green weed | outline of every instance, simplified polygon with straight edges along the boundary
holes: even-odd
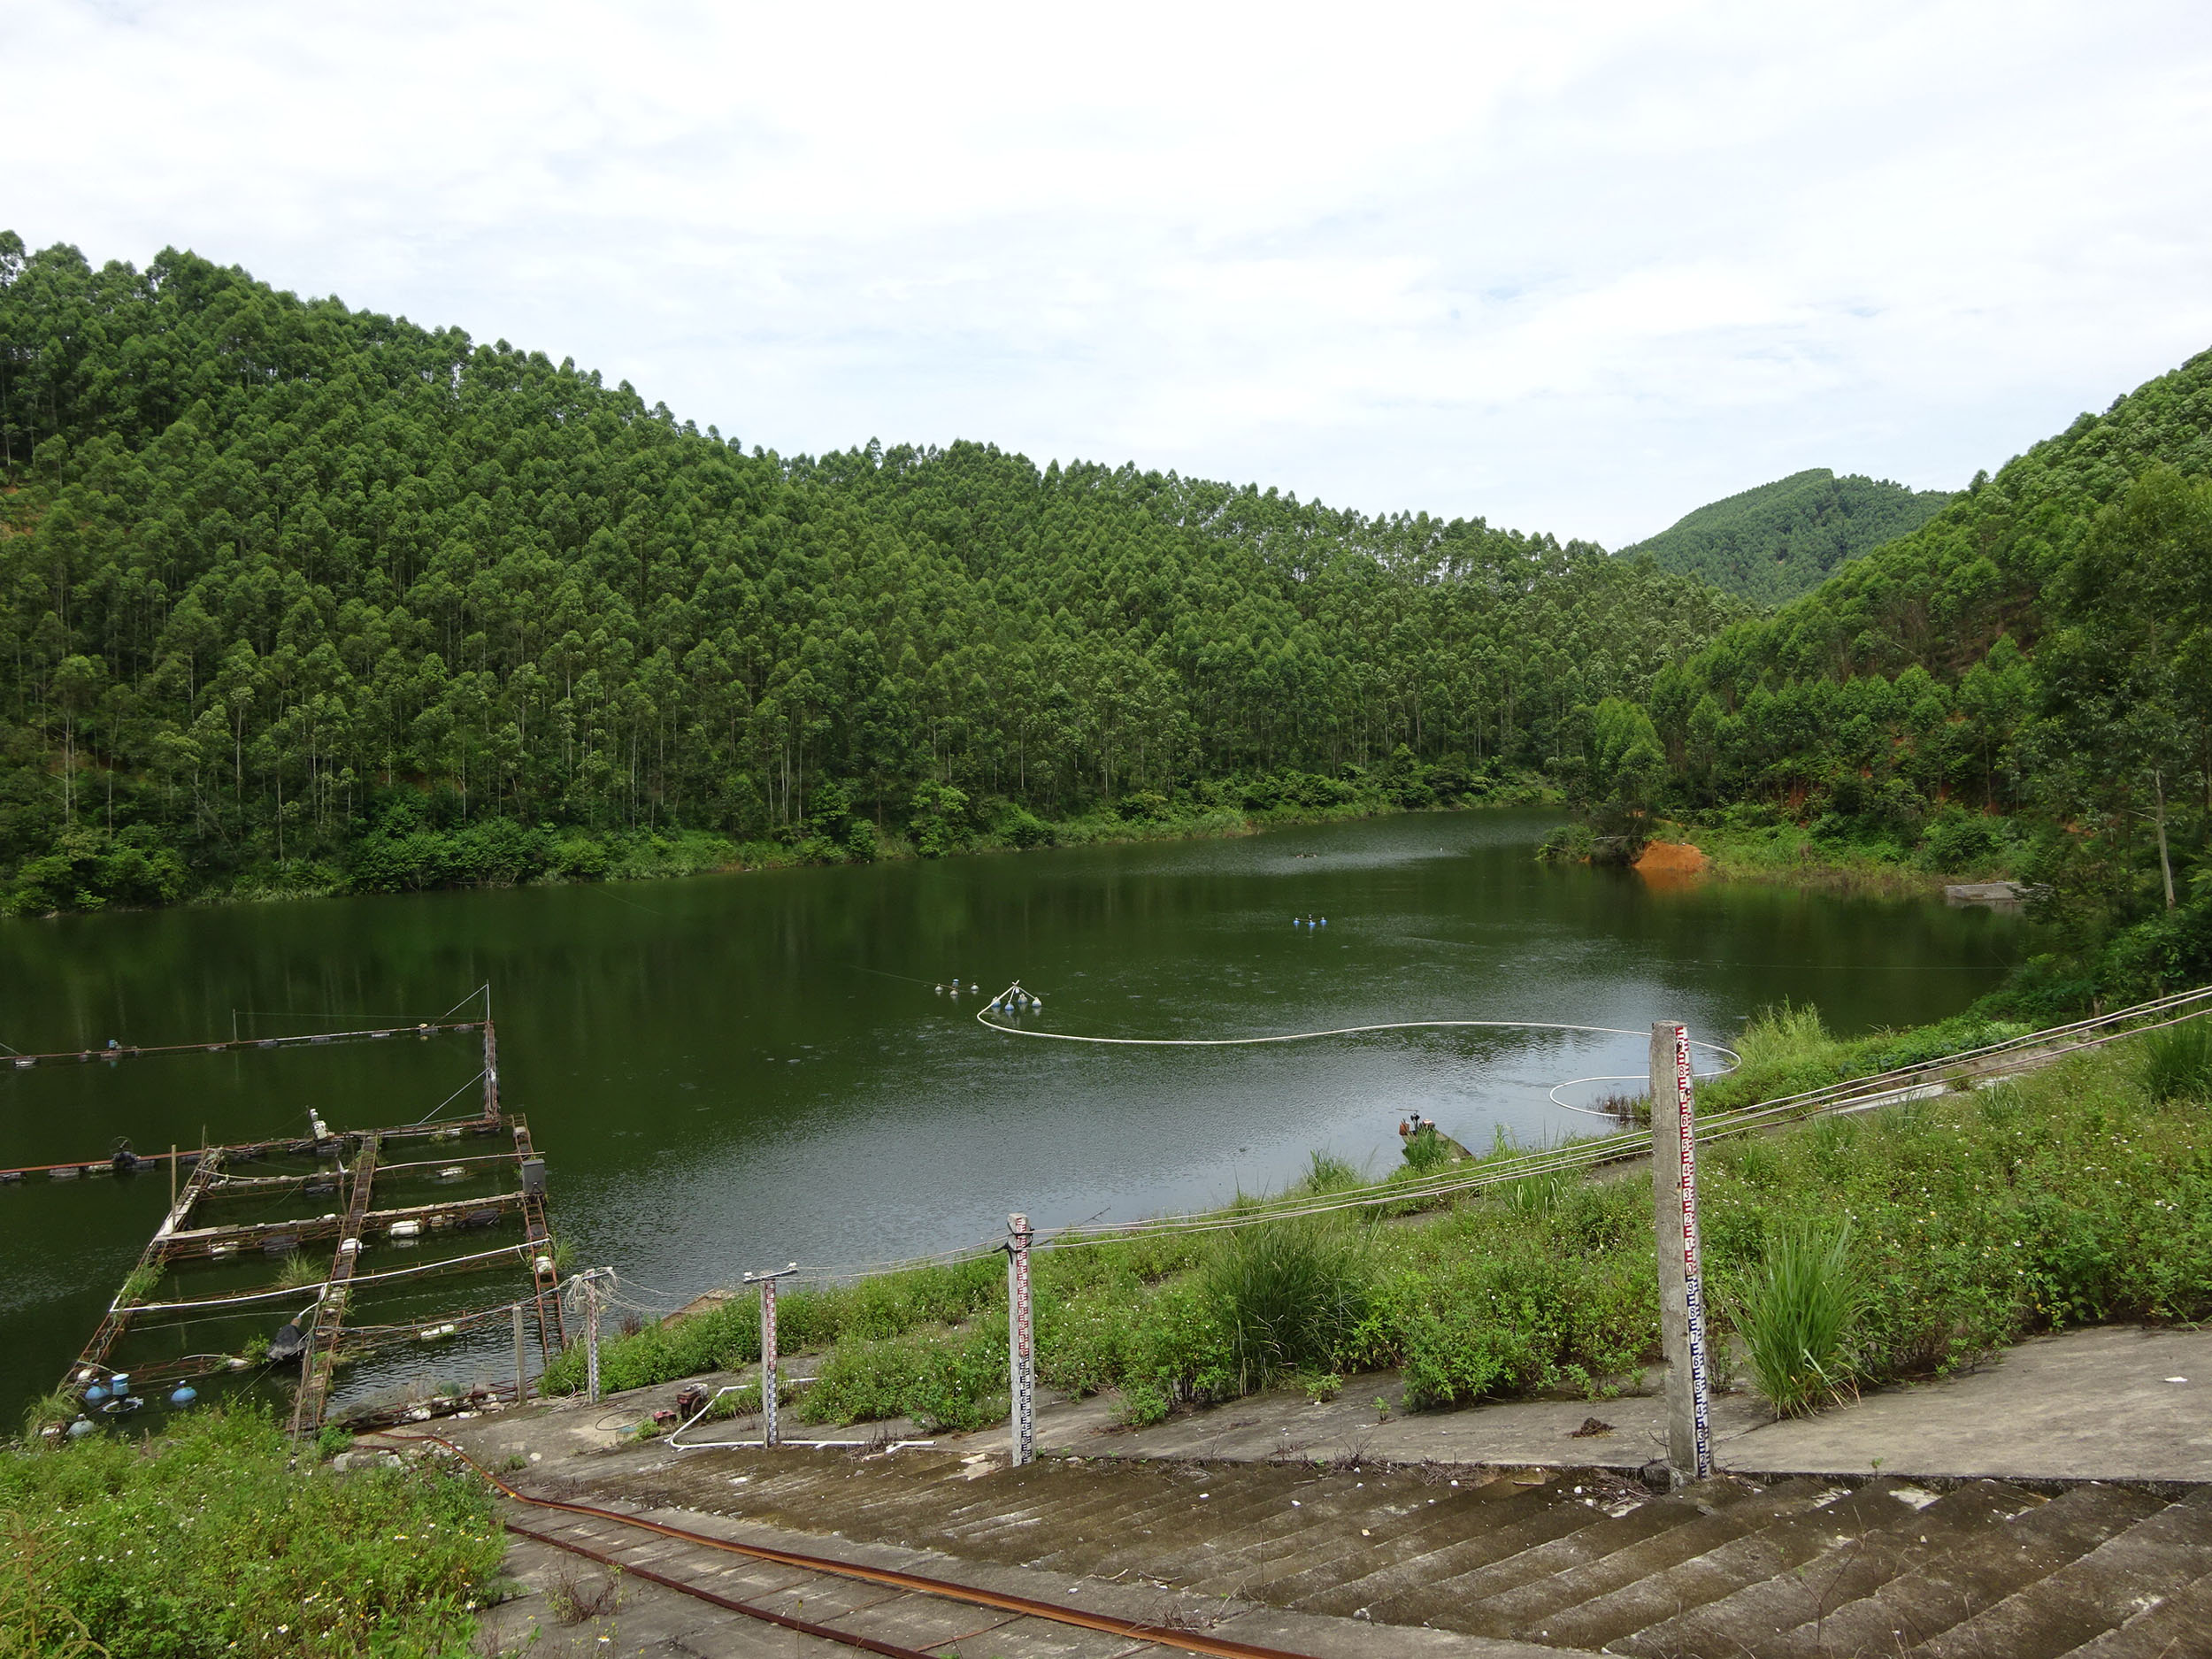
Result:
[[[1241,1391],[1266,1386],[1284,1372],[1330,1365],[1365,1314],[1372,1274],[1371,1254],[1358,1225],[1331,1217],[1311,1217],[1236,1230],[1224,1235],[1201,1274],[1202,1291],[1218,1313],[1228,1339],[1228,1362]]]
[[[153,1442],[104,1433],[60,1449],[0,1451],[0,1653],[104,1652],[118,1659],[220,1653],[465,1653],[473,1633],[471,1605],[496,1572],[504,1548],[482,1482],[425,1467],[340,1476],[292,1464],[290,1446],[268,1415],[236,1409],[193,1414]]]
[[[1852,1282],[1848,1226],[1830,1229],[1810,1221],[1785,1225],[1770,1242],[1763,1263],[1747,1277],[1735,1317],[1754,1379],[1779,1417],[1806,1415],[1819,1405],[1840,1398],[1851,1383],[1844,1347],[1860,1300]]]
[[[1310,1153],[1309,1171],[1294,1190],[1320,1195],[1364,1185],[1363,1173],[1348,1160],[1317,1148]]]
[[[2140,1081],[2154,1100],[2162,1102],[2212,1095],[2212,1017],[2200,1015],[2176,1025],[2147,1033],[2141,1040]]]

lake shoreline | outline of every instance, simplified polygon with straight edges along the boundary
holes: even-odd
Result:
[[[1540,1170],[1479,1193],[1439,1194],[1371,1187],[1348,1165],[1317,1152],[1309,1175],[1277,1196],[1296,1212],[1264,1228],[1145,1231],[1037,1257],[1041,1380],[1076,1396],[1117,1391],[1118,1420],[1134,1428],[1286,1382],[1328,1400],[1379,1370],[1402,1370],[1417,1409],[1493,1399],[1614,1395],[1657,1356],[1657,1307],[1650,1286],[1650,1200],[1640,1183]],[[1946,1375],[2039,1333],[2073,1323],[2193,1321],[2208,1305],[2190,1275],[2201,1246],[2154,1223],[2196,1188],[2189,1101],[2161,1093],[2132,1051],[2083,1053],[1989,1094],[1967,1090],[1873,1116],[1778,1125],[1767,1134],[1720,1143],[1702,1171],[1722,1328],[1743,1336],[1760,1317],[1753,1271],[1778,1225],[1851,1240],[1864,1258],[1909,1263],[1856,1306],[1848,1333],[1806,1367],[1737,1359],[1759,1391],[1799,1410],[1841,1376],[1852,1386]],[[787,1353],[816,1356],[815,1385],[795,1405],[802,1421],[842,1425],[909,1417],[928,1432],[972,1431],[1003,1418],[1007,1384],[1003,1271],[985,1256],[962,1263],[916,1265],[789,1293],[782,1304]],[[606,1386],[621,1390],[742,1368],[758,1360],[757,1324],[749,1301],[738,1296],[605,1343],[600,1362]],[[1747,1034],[1747,1093],[1760,1098],[1807,1066],[1862,1075],[1884,1059],[1784,1010]],[[1249,1335],[1271,1312],[1254,1275],[1260,1263],[1331,1286],[1332,1303],[1355,1311],[1254,1369]],[[2085,1205],[2080,1225],[2110,1243],[2125,1269],[2106,1272],[2033,1224],[2093,1148],[2122,1174]],[[578,1387],[583,1362],[568,1353],[542,1379],[549,1394]],[[1839,1160],[1837,1148],[1856,1143],[1880,1156]],[[1490,1155],[1509,1174],[1524,1150]],[[1947,1047],[1974,1046],[1962,1025]]]
[[[300,866],[301,879],[272,884],[246,879],[156,905],[107,903],[88,910],[50,910],[7,917],[0,911],[0,920],[50,921],[65,917],[280,903],[296,900],[373,896],[398,893],[456,892],[625,884],[699,876],[913,862],[927,857],[905,839],[887,836],[866,858],[828,858],[809,855],[803,845],[744,841],[702,831],[618,832],[629,858],[603,874],[550,871],[520,879],[481,879],[392,887],[357,886],[333,865],[309,863]],[[936,857],[1027,853],[1079,847],[1233,840],[1277,829],[1373,820],[1422,813],[1456,814],[1502,808],[1564,807],[1563,797],[1548,787],[1518,780],[1474,801],[1409,807],[1378,799],[1318,807],[1222,808],[1158,819],[1127,819],[1104,813],[1041,822],[1048,834],[1027,846],[989,836]]]
[[[1864,853],[1824,849],[1808,833],[1795,828],[1740,831],[1716,826],[1687,825],[1665,822],[1651,844],[1694,846],[1706,859],[1705,875],[1714,879],[1770,885],[1839,896],[1886,899],[1941,899],[1947,885],[2008,879],[2009,868],[1984,866],[1952,872],[1933,871]]]

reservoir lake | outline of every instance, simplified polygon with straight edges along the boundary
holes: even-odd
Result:
[[[1043,1226],[1202,1208],[1294,1180],[1318,1148],[1384,1173],[1398,1162],[1397,1120],[1415,1107],[1479,1149],[1501,1132],[1526,1145],[1608,1127],[1546,1099],[1563,1079],[1641,1071],[1649,1022],[1682,1018],[1698,1039],[1725,1043],[1756,1007],[1786,999],[1816,1003],[1839,1033],[1919,1024],[1963,1010],[2028,949],[2029,925],[1993,912],[1742,883],[1649,884],[1631,872],[1537,864],[1533,848],[1557,813],[1491,809],[1279,830],[1240,839],[1148,843],[686,879],[235,905],[0,923],[0,1041],[23,1053],[286,1034],[435,1018],[488,983],[499,1037],[502,1093],[549,1162],[553,1224],[583,1265],[613,1265],[637,1301],[665,1308],[755,1268],[879,1263],[1001,1237],[1011,1210]],[[307,1133],[309,1109],[344,1129],[472,1110],[480,1056],[469,1036],[417,1042],[172,1056],[0,1072],[0,1167],[104,1157],[119,1136],[142,1152]],[[10,1425],[81,1348],[167,1206],[166,1173],[0,1188],[0,1409]],[[1389,1033],[1245,1049],[1116,1048],[1023,1040],[979,1026],[975,1010],[1014,979],[1045,999],[1028,1027],[1100,1036],[1217,1039],[1425,1018],[1522,1020],[1626,1028],[1626,1036],[1533,1031]],[[495,1378],[509,1368],[505,1327],[430,1354],[401,1347],[343,1373],[341,1402],[430,1379]],[[396,1323],[518,1293],[518,1269],[417,1290],[376,1316]],[[172,1349],[229,1351],[281,1313],[178,1332]],[[987,993],[955,997],[933,987],[957,979]],[[1626,1083],[1565,1090],[1582,1104]]]

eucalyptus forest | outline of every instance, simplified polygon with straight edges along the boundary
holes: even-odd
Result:
[[[1742,610],[1700,584],[1581,545],[1416,515],[1373,519],[1261,491],[1096,465],[1046,467],[977,443],[786,457],[704,431],[565,361],[287,295],[186,254],[94,270],[67,247],[26,257],[14,237],[0,251],[0,459],[10,477],[1,560],[8,759],[0,838],[21,909],[165,899],[211,883],[386,886],[603,868],[612,838],[702,832],[845,858],[902,838],[930,852],[992,836],[1025,843],[1087,810],[1159,816],[1183,800],[1253,808],[1464,797],[1555,756],[1577,706],[1630,695]]]
[[[1034,844],[1120,823],[1137,833],[1205,814],[1373,810],[1556,793],[1587,813],[1598,849],[1632,849],[1666,818],[1746,835],[1781,827],[1944,871],[2002,869],[2041,884],[2073,949],[2065,996],[2212,972],[2212,353],[2197,357],[1944,499],[1809,474],[1745,497],[1663,561],[1468,519],[1338,511],[1285,492],[1082,461],[1039,466],[984,442],[788,456],[695,424],[569,360],[285,292],[174,250],[138,268],[0,234],[0,892],[22,914],[231,893],[335,892]],[[1776,587],[1702,578],[1812,562],[1832,574],[1778,609]]]

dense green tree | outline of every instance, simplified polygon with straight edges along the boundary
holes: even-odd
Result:
[[[280,292],[186,253],[96,269],[67,246],[27,254],[11,236],[0,250],[0,874],[19,908],[128,900],[242,877],[392,887],[604,868],[594,836],[681,830],[781,840],[813,856],[871,856],[887,834],[941,851],[985,835],[1033,843],[1050,820],[1107,807],[1143,818],[1160,802],[1320,805],[1371,793],[1409,803],[1468,798],[1503,769],[1534,772],[1578,750],[1581,710],[1629,697],[1746,611],[1694,581],[1581,544],[1412,513],[1371,518],[1252,488],[1080,463],[1044,467],[979,443],[787,457],[726,440],[565,360]]]
[[[2132,392],[1974,484],[1921,528],[1851,561],[1816,590],[1767,616],[1734,623],[1683,664],[1654,675],[1647,702],[1669,765],[1664,794],[1677,810],[1760,809],[1786,815],[1837,839],[1917,854],[1946,870],[1986,861],[2008,846],[2007,863],[2050,888],[2047,914],[2084,960],[2105,964],[2079,987],[2127,992],[2212,978],[2212,352]]]

